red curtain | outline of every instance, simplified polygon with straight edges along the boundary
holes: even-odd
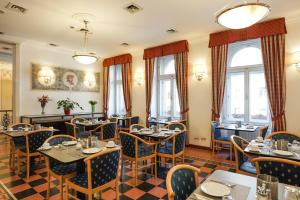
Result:
[[[266,36],[261,38],[261,42],[263,58],[265,74],[267,88],[271,113],[272,119],[272,131],[282,131],[286,130],[285,104],[286,100],[286,84],[285,61],[285,34],[275,34],[277,35]]]
[[[103,67],[103,110],[105,119],[107,119],[108,115],[107,116],[108,110],[108,106],[109,90],[108,91],[109,83],[109,67]]]
[[[227,61],[228,49],[228,44],[223,44],[225,45],[215,46],[211,48],[212,60],[212,120],[214,121],[219,120],[222,107],[223,103],[224,97],[226,78]]]
[[[124,100],[127,116],[131,116],[132,112],[132,102],[131,98],[132,88],[131,89],[132,83],[132,66],[131,62],[129,63],[122,64],[122,86],[123,90]]]
[[[181,116],[181,119],[187,120],[188,116],[188,109],[189,111],[188,104],[188,52],[181,52],[183,53],[179,53],[175,54],[175,68],[176,82],[178,93]]]
[[[131,54],[125,54],[117,56],[116,56],[104,59],[103,61],[103,65],[104,67],[108,67],[114,65],[121,64],[132,63],[132,58]]]
[[[149,58],[145,60],[145,77],[146,95],[146,124],[148,127],[149,123],[149,117],[151,113],[151,107],[152,89],[153,78],[154,72],[154,68],[155,58]]]
[[[285,18],[279,18],[277,19],[271,20],[255,24],[250,27],[243,29],[233,30],[228,30],[220,32],[210,34],[209,48],[210,47],[217,46],[230,43],[252,39],[259,38],[272,35],[279,34],[283,34],[287,33],[285,23]]]

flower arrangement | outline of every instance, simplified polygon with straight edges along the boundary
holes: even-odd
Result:
[[[42,97],[38,97],[38,102],[40,102],[42,110],[41,114],[45,114],[45,111],[44,110],[46,105],[50,100],[49,96],[47,95],[42,95]]]
[[[89,103],[91,106],[91,112],[94,113],[95,111],[95,106],[97,103],[98,102],[94,100],[90,100]]]

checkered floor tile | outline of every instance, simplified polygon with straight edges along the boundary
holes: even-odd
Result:
[[[119,187],[120,191],[120,200],[130,200],[134,199],[145,200],[167,199],[167,194],[165,181],[166,175],[170,165],[164,166],[160,166],[158,169],[158,177],[156,180],[150,173],[150,169],[147,171],[139,171],[138,178],[138,184],[135,186],[135,181],[134,174],[129,163],[125,163]],[[47,186],[47,172],[43,162],[34,165],[31,174],[30,179],[26,181],[25,174],[17,175],[9,169],[8,156],[4,154],[2,154],[5,150],[0,147],[1,154],[6,156],[0,156],[0,180],[9,190],[15,197],[17,199],[29,199],[34,200],[45,199]],[[201,181],[204,180],[207,175],[211,174],[214,170],[218,169],[234,171],[231,165],[220,160],[206,159],[197,157],[193,157],[193,155],[186,155],[185,163],[195,166],[201,170]],[[56,200],[60,199],[59,192],[55,187],[59,182],[53,178],[51,182],[51,199]],[[113,188],[102,191],[102,199],[110,200],[115,198],[115,192]],[[2,193],[0,187],[0,199],[9,199],[9,197],[5,197],[1,198]],[[194,151],[204,151],[199,149]],[[4,196],[7,193],[3,192]]]

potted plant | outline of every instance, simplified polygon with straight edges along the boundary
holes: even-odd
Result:
[[[72,110],[76,107],[80,108],[82,110],[84,109],[79,105],[80,104],[76,102],[71,100],[68,97],[67,99],[61,100],[60,99],[57,103],[57,109],[63,108],[64,109],[64,113],[67,115],[69,115],[71,111]]]
[[[97,101],[91,100],[90,99],[89,103],[91,106],[91,112],[94,113],[95,113],[95,106],[97,103]]]

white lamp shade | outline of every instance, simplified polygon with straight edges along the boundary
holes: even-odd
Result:
[[[270,13],[270,8],[268,5],[261,3],[248,3],[246,4],[238,5],[238,6],[225,10],[218,15],[217,18],[217,23],[225,27],[232,29],[240,29],[248,27],[256,23],[265,17]]]
[[[98,59],[97,57],[89,54],[75,54],[73,57],[73,59],[82,64],[90,64],[95,63]]]

